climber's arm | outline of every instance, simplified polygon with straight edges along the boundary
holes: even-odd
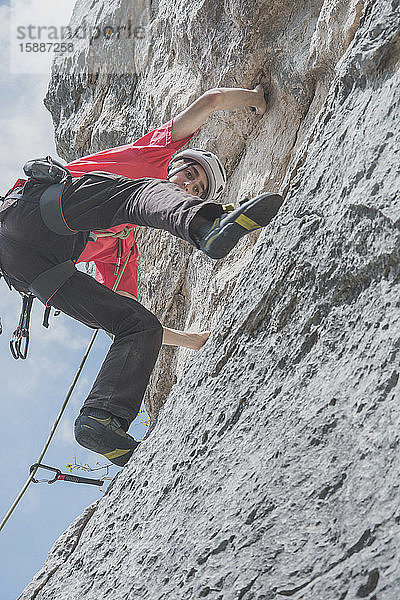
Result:
[[[220,110],[231,110],[251,107],[255,109],[256,114],[264,114],[266,107],[266,103],[262,86],[258,85],[255,89],[251,90],[240,88],[218,88],[207,91],[182,112],[175,117],[173,121],[171,142],[175,142],[184,139],[192,134],[205,122],[212,112]]]

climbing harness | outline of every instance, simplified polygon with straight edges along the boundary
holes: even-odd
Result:
[[[39,204],[42,217],[45,223],[49,222],[49,228],[54,220],[52,212],[60,212],[62,191],[65,185],[72,177],[68,170],[49,156],[29,161],[23,167],[29,180],[18,184],[0,199],[0,225],[4,217],[5,213],[19,201],[28,202]],[[27,292],[20,292],[22,299],[22,308],[19,323],[12,336],[10,343],[10,348],[12,355],[15,359],[26,359],[28,355],[30,314],[34,297],[38,297],[46,306],[43,321],[43,327],[48,327],[51,308],[46,304],[52,296],[76,270],[75,264],[71,259],[51,268],[40,274],[30,285]],[[40,197],[30,194],[30,183],[48,184],[46,188]],[[14,284],[13,279],[0,269],[0,278],[3,277],[11,290]],[[67,234],[73,233],[63,221],[60,229],[67,228]],[[42,204],[46,207],[43,210]],[[66,234],[62,231],[58,233]]]
[[[21,313],[18,325],[13,334],[10,343],[10,348],[12,356],[16,359],[21,359],[25,360],[27,358],[30,336],[29,332],[30,318],[34,298],[38,297],[42,302],[46,304],[48,294],[50,290],[60,287],[66,278],[72,275],[76,269],[75,264],[70,259],[49,269],[37,277],[30,286],[32,293],[20,293],[22,298],[22,306]],[[134,246],[135,238],[135,233],[134,231],[133,241],[121,271],[122,252],[123,252],[122,240],[127,239],[131,231],[129,227],[125,227],[122,231],[118,232],[103,231],[95,234],[90,239],[94,240],[103,237],[112,237],[118,239],[118,245],[117,258],[114,275],[119,275],[114,291],[117,288],[130,257]],[[49,319],[51,310],[51,306],[46,306],[44,313],[42,325],[46,328],[49,328]],[[60,311],[54,311],[57,317]]]
[[[62,210],[62,195],[65,184],[72,179],[71,175],[65,167],[49,157],[36,159],[27,162],[23,167],[26,175],[33,181],[48,185],[39,198],[31,197],[29,193],[24,194],[24,189],[27,183],[18,186],[7,193],[0,203],[0,222],[8,209],[20,200],[39,204],[42,219],[48,228],[59,235],[73,235],[77,233],[67,225]],[[37,276],[31,284],[27,293],[21,293],[22,299],[22,306],[20,319],[10,342],[10,348],[12,355],[15,359],[26,359],[28,352],[30,315],[34,298],[39,298],[46,306],[43,319],[43,326],[48,328],[51,308],[48,303],[53,294],[75,273],[76,268],[74,260],[68,260],[50,268]],[[88,234],[88,239],[94,241],[98,238],[105,237],[112,237],[118,240],[117,257],[114,276],[120,275],[116,283],[117,287],[121,278],[121,265],[123,250],[123,240],[129,237],[131,229],[125,226],[120,232],[104,231]],[[11,290],[12,282],[8,276],[0,270],[0,279],[2,275]],[[131,257],[131,247],[127,260]],[[135,239],[134,231],[133,244]]]
[[[113,479],[111,478],[105,477],[101,479],[94,479],[88,478],[67,474],[62,473],[59,469],[45,465],[36,463],[30,467],[30,473],[34,472],[36,473],[37,469],[44,469],[55,473],[55,476],[51,479],[43,479],[39,480],[32,477],[32,483],[41,483],[46,482],[51,485],[57,481],[66,481],[74,483],[92,484],[101,487],[106,479]]]

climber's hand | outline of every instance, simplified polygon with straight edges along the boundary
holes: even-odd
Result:
[[[192,334],[191,345],[191,349],[198,351],[206,342],[210,336],[211,332],[209,331],[205,331],[198,333],[194,333]]]
[[[164,345],[177,346],[185,347],[193,350],[198,351],[205,344],[209,337],[211,332],[209,331],[204,331],[197,333],[174,330],[163,326],[163,339],[162,341]]]
[[[128,292],[124,291],[117,290],[116,293],[122,296],[124,296],[132,299],[136,301],[137,301],[137,298],[135,296]]]
[[[255,96],[253,101],[254,103],[252,107],[255,109],[256,114],[261,115],[263,115],[266,111],[267,106],[265,98],[264,88],[260,85],[257,85],[254,89]]]

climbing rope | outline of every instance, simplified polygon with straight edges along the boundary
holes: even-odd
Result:
[[[31,468],[29,476],[21,490],[8,511],[0,524],[0,533],[14,511],[23,496],[29,485],[34,479],[36,473],[39,468],[43,468],[41,462],[48,448],[74,389],[77,383],[82,370],[97,336],[99,330],[97,328],[93,334],[69,389],[58,415],[52,427],[47,440],[35,464]],[[133,249],[133,243],[127,256],[112,289],[116,291],[127,265]],[[50,470],[54,470],[53,468],[44,466]]]
[[[118,232],[114,232],[107,230],[102,230],[96,233],[92,232],[91,231],[90,238],[94,241],[95,241],[99,238],[107,237],[111,237],[119,239],[126,239],[129,237],[131,229],[127,226],[125,228]]]
[[[117,232],[106,230],[102,230],[95,233],[93,232],[90,233],[90,240],[95,241],[100,238],[110,237],[118,239],[118,245],[116,267],[115,265],[114,275],[118,275],[120,269],[123,250],[123,246],[122,241],[128,238],[130,234],[131,230],[127,225],[121,230]],[[130,253],[133,248],[136,236],[136,229],[133,232],[133,239],[130,251]]]

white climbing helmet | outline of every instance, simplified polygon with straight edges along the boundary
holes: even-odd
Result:
[[[168,179],[181,170],[186,168],[188,164],[173,168],[173,163],[178,160],[184,159],[198,163],[203,168],[206,173],[208,181],[208,187],[204,197],[205,200],[217,200],[225,188],[227,180],[226,171],[219,158],[211,152],[201,149],[193,149],[189,148],[180,152],[173,157],[168,168]]]

